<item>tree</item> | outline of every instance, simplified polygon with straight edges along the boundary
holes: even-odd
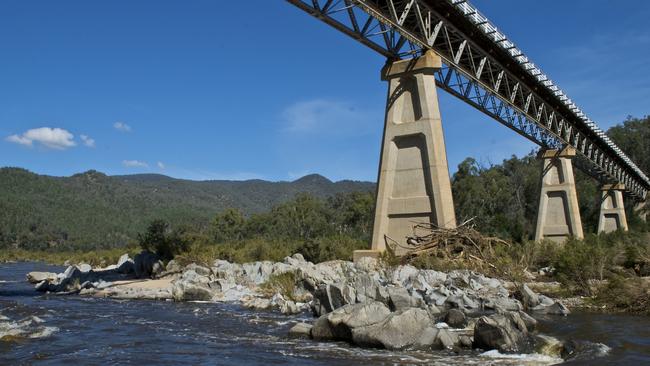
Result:
[[[177,255],[188,251],[189,247],[189,243],[183,236],[185,231],[180,229],[172,230],[170,226],[166,221],[158,219],[151,222],[144,234],[138,234],[139,243],[142,249],[158,254],[163,260],[171,260]]]
[[[243,239],[246,226],[246,220],[243,214],[239,209],[232,208],[228,208],[216,216],[213,221],[212,226],[214,237],[217,242],[235,241],[239,241]]]

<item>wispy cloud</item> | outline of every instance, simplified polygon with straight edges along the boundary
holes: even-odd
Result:
[[[125,160],[121,163],[126,167],[141,168],[147,168],[150,166],[145,162],[144,162],[136,160]]]
[[[124,132],[130,132],[131,130],[131,126],[123,122],[118,122],[120,121],[113,123],[113,126],[116,130]]]
[[[85,146],[93,148],[95,147],[95,140],[92,138],[86,135],[82,135],[84,134],[80,135],[80,138]]]
[[[288,106],[282,112],[281,117],[284,121],[286,130],[293,133],[310,133],[344,135],[359,135],[368,133],[372,128],[375,121],[381,126],[381,120],[376,120],[371,112],[347,102],[323,99],[315,99],[307,101],[301,101]]]
[[[159,161],[157,163],[157,167],[162,170],[164,170],[166,167],[164,163]]]
[[[42,127],[40,128],[31,129],[19,135],[15,134],[7,137],[6,141],[32,147],[36,142],[43,146],[51,149],[62,150],[75,146],[74,135],[67,130],[59,128]]]

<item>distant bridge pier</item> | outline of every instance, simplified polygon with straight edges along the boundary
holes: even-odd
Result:
[[[584,238],[572,164],[572,159],[576,153],[575,149],[567,147],[562,150],[549,149],[540,151],[538,158],[543,159],[543,168],[541,180],[541,188],[535,236],[535,241],[546,239],[561,243],[570,237]]]
[[[647,204],[645,200],[637,203],[634,208],[634,212],[638,214],[638,215],[643,221],[647,221],[647,215],[648,213],[646,207]]]
[[[355,251],[354,256],[355,260],[364,256],[376,256],[385,250],[388,244],[395,248],[398,255],[404,252],[407,247],[406,238],[414,233],[412,228],[416,222],[431,223],[439,227],[454,228],[456,224],[445,146],[435,79],[435,73],[443,66],[440,57],[432,51],[428,51],[418,58],[388,62],[382,71],[382,80],[388,81],[388,92],[384,132],[381,153],[371,250]]]
[[[625,210],[623,198],[623,192],[626,187],[622,184],[606,184],[601,187],[601,202],[598,226],[598,233],[615,231],[620,229],[626,231],[628,230]]]

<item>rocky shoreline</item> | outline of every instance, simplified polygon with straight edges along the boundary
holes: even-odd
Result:
[[[542,353],[568,359],[575,345],[536,333],[536,315],[565,315],[570,312],[562,303],[533,291],[528,286],[511,283],[465,270],[445,272],[418,269],[411,266],[386,267],[372,258],[363,258],[360,262],[333,261],[316,264],[307,261],[298,253],[279,262],[268,261],[239,264],[218,260],[206,267],[194,263],[184,266],[173,260],[164,265],[153,253],[143,252],[132,259],[126,254],[114,265],[104,268],[93,268],[85,264],[69,266],[63,273],[31,272],[26,277],[41,292],[127,299],[142,299],[180,301],[237,302],[251,309],[279,311],[288,315],[310,310],[315,318],[313,323],[299,323],[289,330],[289,336],[310,338],[319,341],[344,341],[360,347],[377,347],[392,350],[446,350],[460,352],[464,350],[498,351],[504,353]]]

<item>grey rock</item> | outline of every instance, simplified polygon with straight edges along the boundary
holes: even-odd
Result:
[[[532,317],[526,313],[522,311],[519,311],[519,316],[526,326],[529,332],[530,331],[535,329],[537,325],[537,320]]]
[[[352,285],[354,287],[356,295],[356,302],[364,303],[362,302],[372,301],[376,299],[379,285],[369,274],[365,273],[361,273],[356,276]]]
[[[354,303],[356,298],[353,287],[340,283],[335,284],[330,284],[322,285],[315,291],[314,296],[313,313],[318,316],[328,313],[345,305]]]
[[[538,296],[539,300],[539,304],[549,306],[549,305],[553,305],[555,302],[555,301],[547,296],[541,294],[539,295]]]
[[[289,315],[297,314],[301,311],[300,310],[294,301],[288,300],[287,300],[280,306],[280,310],[282,314]]]
[[[404,310],[412,307],[416,307],[416,300],[412,298],[407,289],[402,287],[388,287],[387,289],[389,296],[389,303],[391,310],[395,311]]]
[[[399,350],[411,347],[421,347],[420,337],[424,334],[426,329],[431,327],[432,323],[428,313],[425,309],[412,308],[401,312],[391,313],[384,321],[370,326],[355,328],[352,331],[352,337],[353,343],[360,346],[381,347],[391,350]]]
[[[172,296],[175,301],[210,301],[213,296],[213,291],[208,287],[204,285],[200,284],[193,283],[185,281],[180,281],[174,283],[172,287]]]
[[[191,263],[185,267],[184,271],[192,270],[198,274],[199,276],[203,276],[207,277],[211,274],[211,270],[210,269],[203,266],[201,266],[195,263]]]
[[[447,329],[437,329],[437,335],[436,340],[438,341],[434,344],[438,346],[442,349],[451,349],[458,346],[459,342],[459,338],[457,334]]]
[[[290,329],[288,333],[289,337],[296,338],[310,338],[311,336],[311,330],[313,326],[311,324],[303,323],[297,323]]]
[[[464,335],[459,337],[459,345],[466,348],[471,348],[473,343],[473,341],[471,337]]]
[[[267,281],[271,275],[273,271],[273,263],[268,261],[261,262],[256,262],[243,264],[243,269],[246,276],[254,283],[259,285]]]
[[[536,306],[540,303],[540,300],[537,294],[530,289],[526,284],[524,284],[520,287],[519,291],[522,301],[523,305],[527,308],[532,308]]]
[[[545,305],[541,304],[537,306],[532,308],[531,311],[538,313],[553,315],[561,315],[565,316],[569,314],[570,310],[560,302],[555,302],[550,305]]]
[[[34,272],[30,272],[26,275],[27,279],[30,283],[34,284],[38,283],[42,281],[54,281],[58,278],[56,273],[49,272],[45,272],[33,271]]]
[[[242,303],[242,305],[246,307],[251,309],[262,310],[266,310],[270,309],[274,306],[273,305],[270,299],[260,298],[256,297],[252,297],[252,298],[245,299]]]
[[[82,273],[87,273],[91,271],[92,271],[92,266],[89,266],[91,265],[84,263],[80,263],[82,264],[78,264],[77,267]]]
[[[335,340],[337,339],[334,328],[330,324],[327,318],[327,315],[323,315],[315,321],[311,330],[311,335],[314,340],[319,341],[324,341]]]
[[[522,304],[517,300],[512,298],[502,297],[495,298],[491,298],[486,302],[485,307],[491,309],[501,311],[518,311],[523,310]]]
[[[428,349],[440,350],[445,349],[452,349],[460,343],[458,335],[446,329],[440,329],[431,327],[427,327],[419,336],[415,344],[409,347],[410,348],[427,350]]]
[[[291,256],[285,257],[283,261],[286,264],[293,266],[300,266],[306,262],[302,254],[298,253],[296,253]]]
[[[118,273],[127,274],[131,274],[135,272],[135,266],[134,261],[130,258],[128,254],[123,254],[119,259],[116,266],[117,266],[117,271]]]
[[[377,302],[369,302],[371,303],[349,304],[337,309],[330,313],[322,316],[315,322],[312,331],[312,336],[317,340],[331,340],[352,341],[352,331],[356,328],[369,326],[385,320],[389,316],[390,311],[383,303]]]
[[[419,270],[414,267],[410,265],[406,265],[404,266],[400,266],[396,268],[393,272],[391,280],[393,284],[403,286],[407,283],[412,281],[419,273]]]
[[[147,277],[151,277],[153,270],[155,264],[158,263],[159,259],[157,255],[153,253],[147,251],[143,251],[136,255],[134,259],[134,272],[137,277],[142,278]]]
[[[447,313],[444,318],[444,322],[448,324],[451,328],[464,328],[467,323],[466,315],[461,311],[457,309],[450,309]]]
[[[502,352],[524,353],[530,350],[532,346],[527,327],[518,313],[494,314],[488,317],[484,316],[477,320],[474,330],[474,347],[486,350],[496,349]]]
[[[165,271],[169,274],[179,273],[182,272],[183,268],[182,267],[177,261],[173,259],[169,261],[165,267]]]

